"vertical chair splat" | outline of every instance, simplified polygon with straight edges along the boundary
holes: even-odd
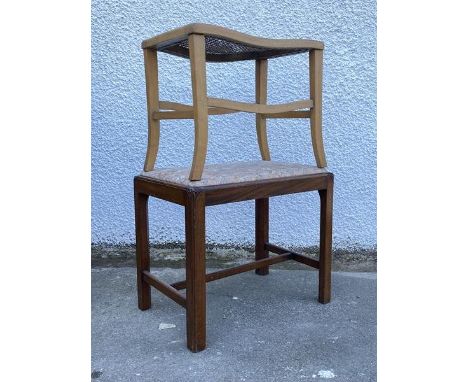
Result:
[[[327,166],[322,137],[322,86],[323,64],[323,50],[310,50],[309,55],[310,90],[310,96],[314,103],[314,106],[311,110],[311,116],[310,120],[311,126],[311,134],[313,150],[317,166],[322,169]]]
[[[267,104],[267,81],[268,61],[265,59],[261,59],[256,61],[255,67],[256,89],[256,104]],[[260,114],[256,114],[256,124],[257,138],[262,160],[271,160],[270,155],[267,138],[266,123],[266,117]]]
[[[153,112],[159,112],[159,95],[158,72],[157,51],[152,49],[144,49],[144,62],[145,68],[146,88],[148,119],[148,141],[146,157],[144,167],[144,171],[153,171],[158,151],[160,132],[160,121],[152,118]]]
[[[190,34],[188,38],[189,42],[192,86],[195,133],[194,152],[189,180],[200,180],[202,175],[207,151],[208,129],[208,108],[207,99],[206,76],[206,63],[205,40],[205,35]]]

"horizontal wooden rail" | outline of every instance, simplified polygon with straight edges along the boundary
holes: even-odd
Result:
[[[291,259],[297,261],[314,268],[319,269],[319,265],[320,265],[319,261],[316,260],[307,256],[294,252],[278,246],[268,243],[265,244],[265,249],[266,249],[271,252],[281,255],[286,253],[291,255]]]
[[[264,118],[310,118],[312,112],[308,111],[287,111],[289,112],[277,113],[273,113],[259,114]]]
[[[320,264],[319,261],[304,255],[296,253],[292,253],[293,257],[293,260],[297,261],[314,268],[318,269],[320,268]]]
[[[265,243],[265,249],[269,251],[277,254],[292,253],[286,249],[279,246],[274,245],[269,243]]]
[[[310,110],[299,110],[297,109],[313,108],[313,100],[308,100],[298,101],[284,104],[272,105],[255,104],[251,103],[238,102],[215,98],[208,98],[208,115],[218,115],[242,112],[258,113],[264,118],[310,118],[311,114]],[[194,115],[193,106],[175,102],[165,101],[159,101],[159,107],[160,111],[156,111],[152,113],[153,120],[178,119],[193,119]]]
[[[194,119],[194,111],[161,111],[159,112],[153,112],[152,117],[155,120],[178,119]],[[216,115],[236,113],[237,111],[219,108],[208,108],[208,115]]]
[[[209,282],[230,276],[237,274],[264,267],[270,265],[286,261],[292,259],[292,254],[288,253],[283,253],[283,254],[276,256],[252,262],[235,267],[230,268],[210,273],[205,275],[205,281]],[[171,284],[172,287],[177,290],[186,289],[186,280],[182,281]]]
[[[309,109],[313,107],[313,100],[309,99],[282,104],[272,105],[261,104],[240,102],[217,98],[208,97],[207,101],[209,107],[215,107],[233,110],[253,113],[268,114],[280,113],[302,109]]]
[[[154,287],[180,305],[186,308],[186,300],[185,296],[172,286],[158,279],[148,271],[143,271],[143,280],[147,283]]]
[[[193,106],[175,102],[165,101],[159,101],[159,107],[161,111],[153,112],[151,117],[155,120],[170,119],[193,119],[194,115]],[[234,113],[239,112],[234,110],[215,107],[208,107],[208,115],[217,115]],[[164,111],[169,110],[171,111]]]
[[[175,102],[167,101],[159,101],[159,109],[164,110],[186,111],[193,111],[193,106]]]

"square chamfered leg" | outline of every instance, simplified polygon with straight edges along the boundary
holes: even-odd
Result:
[[[197,352],[205,349],[206,345],[206,292],[205,269],[205,194],[188,191],[186,194],[185,217],[186,245],[186,315],[187,347],[193,352]]]
[[[255,202],[255,260],[261,260],[269,257],[268,252],[265,246],[269,239],[269,198],[263,198],[261,199],[256,199]],[[255,273],[259,275],[267,275],[269,272],[269,267],[267,266],[255,270]]]
[[[150,285],[144,281],[143,272],[150,270],[149,242],[148,211],[148,195],[141,193],[135,190],[134,198],[135,206],[135,218],[136,240],[136,252],[137,274],[138,308],[145,311],[151,307],[151,294]]]
[[[319,190],[320,200],[320,241],[319,264],[319,294],[318,301],[324,304],[329,303],[331,298],[331,276],[332,254],[332,226],[333,204],[333,174],[328,179],[326,189]]]

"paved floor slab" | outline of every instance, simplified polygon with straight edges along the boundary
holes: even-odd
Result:
[[[207,350],[193,354],[185,346],[185,310],[155,290],[152,291],[152,309],[143,312],[137,309],[135,268],[92,268],[92,379],[97,382],[142,381],[217,381],[318,381],[328,379],[335,381],[376,381],[376,273],[333,273],[333,298],[330,304],[322,305],[317,302],[317,272],[312,270],[270,270],[269,276],[259,276],[251,272],[212,282],[207,285]],[[164,268],[151,270],[169,283],[184,279],[184,270]]]

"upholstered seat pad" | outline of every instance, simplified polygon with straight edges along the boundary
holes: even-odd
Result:
[[[203,186],[209,186],[265,180],[324,173],[329,171],[325,168],[319,168],[315,166],[293,163],[288,163],[272,161],[253,161],[249,162],[240,162],[216,164],[207,164],[204,168],[201,180],[197,181],[189,181],[190,168],[157,168],[152,171],[146,172],[142,172],[141,175],[177,185],[198,187]]]

